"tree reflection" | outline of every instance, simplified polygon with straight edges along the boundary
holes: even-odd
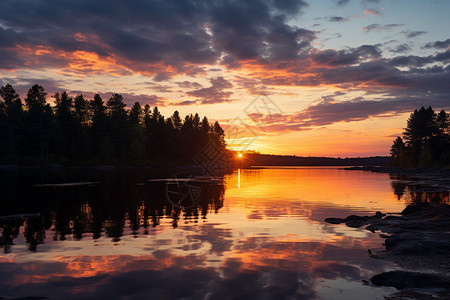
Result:
[[[187,208],[178,207],[169,201],[166,196],[164,183],[157,185],[146,183],[136,184],[144,180],[146,173],[130,176],[130,172],[108,172],[97,178],[93,178],[98,183],[73,185],[58,184],[54,185],[44,184],[33,185],[29,182],[51,182],[52,176],[39,174],[39,179],[16,177],[24,182],[13,185],[7,181],[1,181],[8,184],[9,188],[2,187],[6,197],[6,201],[2,201],[2,218],[0,215],[0,245],[6,253],[10,252],[15,239],[19,236],[20,228],[24,228],[23,234],[29,250],[36,251],[39,245],[45,242],[46,237],[62,241],[67,239],[80,240],[88,234],[92,234],[93,239],[97,239],[103,236],[110,238],[113,243],[119,242],[124,234],[126,228],[131,228],[131,235],[148,234],[151,228],[160,226],[162,219],[169,219],[173,228],[177,228],[180,221],[197,223],[199,219],[206,219],[209,213],[217,213],[223,205],[224,185],[206,181],[202,183],[202,193],[198,202]],[[39,216],[10,218],[22,212],[33,213],[39,212]],[[62,181],[75,180],[70,176],[58,179]],[[12,185],[18,189],[11,189]]]
[[[437,188],[432,188],[428,185],[424,184],[420,184],[411,180],[412,179],[405,175],[390,175],[391,185],[393,192],[396,196],[398,200],[404,200],[408,205],[413,204],[424,203],[428,203],[437,205],[450,203],[450,192],[448,191]]]

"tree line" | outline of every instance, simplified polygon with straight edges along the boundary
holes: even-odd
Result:
[[[143,107],[136,101],[131,108],[127,108],[122,95],[114,94],[105,102],[99,94],[95,94],[93,99],[85,99],[82,94],[71,97],[67,92],[55,93],[53,107],[47,100],[47,94],[42,86],[35,84],[29,89],[23,103],[11,84],[0,87],[0,163],[36,163],[41,162],[93,164],[98,163],[119,164],[123,163],[142,164],[155,162],[182,163],[191,163],[193,157],[210,144],[220,150],[225,150],[224,132],[218,122],[211,124],[206,116],[201,119],[197,113],[188,115],[182,120],[178,111],[174,112],[172,116],[165,118],[155,105],[152,110],[148,104]]]
[[[414,167],[440,166],[445,167],[450,165],[450,126],[449,114],[442,110],[437,114],[430,106],[428,108],[422,107],[413,111],[407,121],[407,125],[403,133],[403,137],[397,137],[394,141],[390,151],[391,155],[390,165],[397,166],[412,168],[410,167]]]

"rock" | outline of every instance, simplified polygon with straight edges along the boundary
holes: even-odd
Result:
[[[400,290],[407,288],[441,288],[446,289],[450,287],[450,281],[446,279],[433,274],[420,273],[416,272],[398,271],[390,271],[373,276],[370,280],[371,283],[377,286],[389,286],[394,287]]]
[[[433,300],[437,299],[436,296],[417,291],[408,290],[404,290],[397,293],[387,296],[383,297],[387,300],[403,300],[401,299],[408,300]]]
[[[328,218],[324,220],[325,222],[333,224],[340,224],[345,222],[345,220],[340,218]]]
[[[345,218],[346,221],[360,221],[367,220],[371,217],[365,216],[359,216],[355,215],[351,215]]]
[[[411,205],[407,206],[401,213],[403,215],[408,215],[418,213],[418,212],[423,213],[424,211],[428,211],[431,209],[431,205],[428,203],[418,203],[420,204]]]
[[[364,225],[367,225],[367,221],[363,220],[348,220],[350,221],[346,221],[345,223],[348,227],[357,228],[358,228]]]

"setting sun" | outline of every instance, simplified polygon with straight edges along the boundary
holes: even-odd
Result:
[[[348,299],[447,298],[450,293],[450,236],[447,225],[450,218],[450,100],[450,0],[230,0],[134,1],[114,0],[0,0],[0,298],[111,299],[141,298],[194,299]]]

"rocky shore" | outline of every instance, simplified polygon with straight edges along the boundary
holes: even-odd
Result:
[[[328,218],[324,221],[333,224],[344,224],[350,227],[357,228],[364,226],[366,230],[373,232],[379,232],[381,237],[385,239],[385,249],[381,251],[368,250],[368,254],[375,259],[384,259],[394,261],[402,270],[393,271],[375,275],[370,279],[370,283],[377,286],[391,286],[397,288],[400,292],[384,297],[388,299],[450,299],[450,205],[445,204],[439,205],[433,205],[426,203],[421,203],[407,206],[401,213],[392,213],[384,214],[379,212],[371,216],[358,216],[352,215],[345,218]]]

